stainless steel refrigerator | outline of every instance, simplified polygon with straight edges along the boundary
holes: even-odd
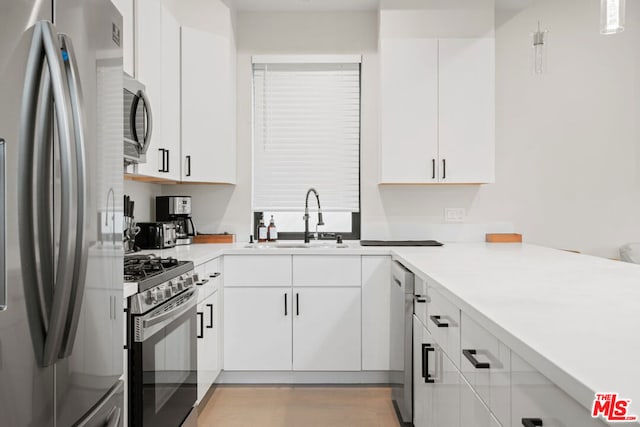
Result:
[[[124,418],[122,374],[123,369],[122,246],[122,149],[123,145],[121,17],[109,0],[1,0],[0,5],[0,307],[0,426],[8,427],[120,426]]]

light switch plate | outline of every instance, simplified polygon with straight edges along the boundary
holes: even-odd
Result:
[[[459,223],[464,222],[466,214],[465,208],[444,208],[444,218],[445,222],[454,222]]]

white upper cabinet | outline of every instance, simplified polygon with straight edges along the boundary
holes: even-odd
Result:
[[[439,43],[439,127],[440,181],[447,183],[489,183],[494,181],[495,141],[495,39],[441,39]]]
[[[134,49],[134,0],[112,0],[112,2],[120,12],[123,18],[123,26],[121,29],[121,45],[123,49],[123,66],[124,72],[134,77]]]
[[[209,33],[182,26],[182,173],[181,180],[187,182],[236,183],[235,106],[233,99],[235,92],[235,78],[232,74],[234,53],[231,37]]]
[[[157,0],[135,0],[135,61],[136,79],[145,85],[146,91],[151,107],[154,120],[150,145],[146,154],[146,162],[138,165],[138,174],[149,176],[161,176],[163,159],[162,153],[163,145],[162,106],[164,102],[162,95],[163,84],[162,67],[162,44],[158,41],[162,40],[162,3]]]
[[[164,164],[162,164],[164,172],[160,173],[161,177],[172,180],[180,180],[181,175],[180,164],[181,133],[180,114],[180,53],[181,49],[180,40],[180,26],[177,20],[167,9],[162,7],[162,97],[163,101],[161,106],[162,122],[156,124],[162,134],[162,149],[167,151],[158,153],[164,156]]]
[[[490,38],[443,39],[413,38],[382,38],[380,44],[381,72],[381,149],[380,184],[489,183],[494,181],[495,109],[495,40]]]
[[[438,136],[438,40],[420,39],[382,39],[380,43],[381,71],[381,118],[380,127],[382,144],[381,149],[381,183],[422,183],[437,182]]]

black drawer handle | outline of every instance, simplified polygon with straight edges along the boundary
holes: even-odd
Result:
[[[209,325],[205,327],[209,329],[213,328],[213,304],[207,304],[205,305],[209,308],[210,320]]]
[[[426,297],[422,295],[414,295],[414,298],[417,303],[426,303],[427,301]]]
[[[522,418],[522,425],[525,427],[539,427],[543,426],[543,423],[541,419],[537,418]]]
[[[296,316],[299,316],[299,295],[300,294],[296,293]]]
[[[204,285],[210,281],[207,279],[202,279],[201,281],[197,282],[196,281],[196,285],[200,286]]]
[[[208,276],[211,278],[216,278],[220,276],[221,274],[220,272],[216,272]]]
[[[435,383],[435,380],[431,378],[430,374],[428,372],[428,358],[429,352],[436,350],[430,344],[422,344],[422,376],[425,380],[425,383]]]
[[[286,316],[288,315],[288,311],[287,309],[288,305],[287,300],[287,293],[285,293],[284,296],[284,315]]]
[[[202,312],[197,312],[197,316],[199,320],[200,329],[200,333],[197,334],[197,338],[200,339],[204,338],[204,316]]]
[[[476,353],[478,352],[474,349],[464,349],[463,354],[476,369],[490,369],[490,363],[486,362],[479,362],[475,357]]]
[[[433,315],[429,317],[435,325],[440,328],[448,328],[449,326],[449,324],[445,322],[440,322],[441,316],[437,315]]]

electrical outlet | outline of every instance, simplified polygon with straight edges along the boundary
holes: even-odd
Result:
[[[445,222],[464,222],[466,214],[465,208],[444,208],[444,218]]]

